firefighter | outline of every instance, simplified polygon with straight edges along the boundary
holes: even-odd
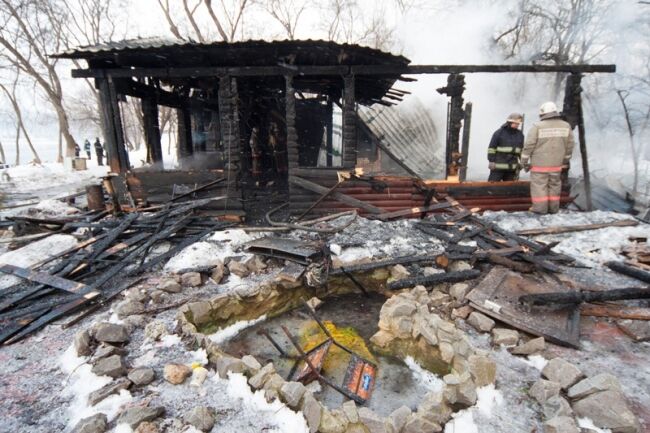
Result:
[[[570,124],[560,118],[557,107],[554,102],[547,102],[541,105],[539,113],[540,121],[535,123],[528,132],[522,153],[521,161],[525,171],[531,171],[531,179],[530,184],[532,206],[529,211],[541,214],[552,213],[557,213],[560,205],[561,183],[561,171],[568,168],[575,142]]]
[[[88,139],[85,139],[84,146],[84,150],[87,156],[87,159],[91,160],[91,144]]]
[[[103,166],[104,149],[98,137],[96,137],[96,139],[94,143],[94,147],[98,163],[98,166]]]
[[[519,128],[523,121],[523,116],[518,113],[513,113],[508,116],[506,121],[493,135],[488,148],[488,157],[490,173],[488,180],[492,182],[499,181],[510,181],[517,180],[520,168],[519,159],[524,142],[524,136]]]

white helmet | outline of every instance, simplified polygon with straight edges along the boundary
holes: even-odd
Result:
[[[550,102],[546,102],[541,105],[539,111],[539,115],[541,116],[552,113],[557,113],[558,109],[555,103],[548,101]]]

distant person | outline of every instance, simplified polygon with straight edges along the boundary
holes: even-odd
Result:
[[[568,169],[575,142],[570,124],[560,118],[556,105],[552,102],[547,102],[541,105],[539,113],[540,121],[535,123],[529,131],[526,137],[524,148],[522,152],[521,161],[525,171],[531,171],[531,178],[530,185],[532,206],[529,211],[542,214],[559,212],[561,189],[561,173],[564,168]]]
[[[98,137],[97,136],[94,145],[95,151],[98,163],[98,166],[103,166],[103,162],[104,150],[102,145]]]
[[[81,150],[78,144],[76,142],[75,144],[75,157],[78,158],[80,157],[80,152]]]
[[[85,139],[84,146],[84,150],[87,156],[87,159],[91,160],[91,144],[88,139]]]
[[[524,143],[524,136],[519,128],[523,121],[523,116],[518,113],[513,113],[508,116],[505,122],[493,135],[488,148],[488,157],[490,173],[488,181],[492,182],[517,180],[520,168],[519,159]]]

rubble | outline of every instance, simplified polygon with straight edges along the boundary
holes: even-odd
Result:
[[[73,429],[71,433],[104,433],[108,428],[108,423],[106,415],[102,413],[99,413],[80,420],[77,424]]]
[[[186,423],[193,426],[197,429],[201,431],[206,432],[211,431],[216,421],[216,413],[214,409],[210,407],[199,406],[191,410],[184,415],[183,418]]]
[[[543,337],[539,337],[531,339],[525,343],[518,345],[511,350],[511,353],[517,355],[530,355],[544,350],[545,346],[545,341]]]
[[[153,369],[148,367],[137,367],[129,372],[127,376],[130,381],[137,386],[142,386],[147,385],[153,381],[155,377],[155,373]]]
[[[105,358],[99,359],[92,369],[93,373],[99,376],[108,376],[114,378],[126,375],[127,374],[127,370],[123,360],[120,355],[112,355]]]
[[[572,406],[577,416],[591,419],[598,428],[609,429],[614,433],[636,433],[640,432],[640,428],[638,420],[634,413],[630,410],[624,397],[619,391],[611,390],[606,390],[591,394],[580,400],[573,402]]]
[[[519,334],[517,331],[505,328],[492,328],[492,340],[493,344],[499,346],[512,347],[516,346],[519,340]]]
[[[133,429],[136,429],[142,422],[152,421],[161,416],[165,413],[165,409],[162,407],[132,407],[123,411],[118,418],[117,422],[118,424],[122,423],[126,424]]]
[[[191,368],[183,364],[178,364],[174,363],[165,365],[164,370],[163,376],[165,380],[172,384],[177,385],[183,383],[186,379],[192,372]]]
[[[473,311],[469,316],[467,320],[469,324],[476,328],[478,331],[485,332],[490,332],[495,325],[495,322],[491,319],[483,314],[479,312]]]
[[[573,385],[584,376],[582,372],[572,364],[561,358],[554,358],[548,362],[542,371],[542,373],[547,379],[559,383],[562,389],[566,390]]]

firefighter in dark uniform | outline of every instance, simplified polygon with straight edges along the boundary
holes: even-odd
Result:
[[[500,181],[510,181],[517,180],[520,167],[520,157],[524,142],[524,136],[520,129],[524,117],[518,113],[512,113],[507,119],[505,124],[500,127],[493,135],[488,148],[488,157],[490,173],[488,180],[493,182]]]

